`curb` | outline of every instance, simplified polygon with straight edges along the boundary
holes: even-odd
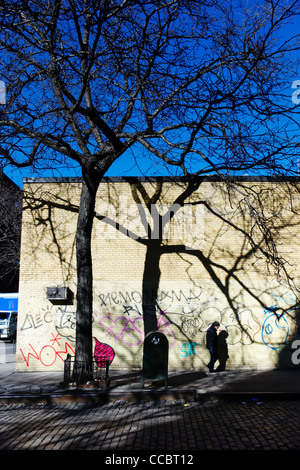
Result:
[[[247,403],[260,404],[266,401],[277,400],[300,400],[300,393],[296,392],[236,392],[232,391],[224,392],[202,392],[195,389],[175,389],[173,390],[147,390],[125,391],[80,391],[76,390],[66,392],[66,391],[51,393],[18,393],[4,394],[0,395],[0,404],[55,404],[78,403],[96,403],[105,404],[111,402],[121,401],[128,402],[155,401],[163,400],[168,401],[197,402],[218,401],[238,401]]]
[[[219,400],[253,402],[261,402],[275,400],[300,400],[300,392],[257,392],[253,391],[243,392],[236,392],[232,391],[224,392],[201,392],[197,391],[196,396],[196,401],[217,401]]]
[[[14,403],[23,404],[35,404],[33,403],[48,404],[77,403],[104,403],[120,401],[134,402],[143,401],[175,400],[177,401],[182,400],[192,402],[197,401],[196,396],[196,390],[191,389],[189,390],[149,390],[145,391],[141,390],[131,391],[121,391],[117,392],[109,391],[78,391],[55,393],[15,393],[0,395],[0,404],[10,404]]]

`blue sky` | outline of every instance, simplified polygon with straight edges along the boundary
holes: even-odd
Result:
[[[132,148],[124,154],[114,163],[106,174],[106,176],[149,176],[168,175],[173,168],[166,167],[158,159],[143,157],[141,150],[138,146]],[[70,163],[73,167],[65,167],[61,166],[56,168],[43,169],[35,172],[32,168],[27,168],[19,169],[11,166],[7,166],[4,171],[18,186],[23,187],[23,177],[27,177],[76,176],[81,176],[80,167],[76,167],[74,162],[70,161]],[[286,77],[286,87],[282,92],[286,97],[287,103],[290,103],[291,108],[295,106],[292,102],[292,95],[295,89],[292,89],[292,83],[300,79],[300,71],[296,66],[291,76]],[[299,34],[299,23],[294,21],[286,26],[286,33],[289,37],[293,35]],[[295,52],[295,64],[300,57],[299,52]]]
[[[106,176],[164,176],[170,174],[170,169],[164,167],[158,160],[154,161],[147,158],[140,158],[139,151],[136,149],[137,157],[136,159],[134,156],[133,150],[129,150],[124,154],[113,164],[105,175]],[[60,166],[56,168],[39,171],[35,171],[30,168],[21,168],[19,169],[12,166],[8,166],[4,169],[4,173],[12,179],[19,187],[23,188],[23,178],[34,177],[68,177],[81,176],[81,171],[79,166],[75,166],[71,160],[69,165],[73,164],[73,168]]]

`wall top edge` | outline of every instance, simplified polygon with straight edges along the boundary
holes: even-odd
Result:
[[[216,175],[207,176],[185,177],[184,176],[178,177],[175,176],[139,177],[132,176],[128,177],[120,177],[116,176],[110,177],[103,177],[100,184],[110,182],[122,182],[126,183],[143,182],[187,182],[191,181],[222,182],[228,181],[229,182],[300,182],[300,177],[292,176],[229,176],[223,177]],[[28,177],[23,179],[23,183],[82,183],[82,177]]]

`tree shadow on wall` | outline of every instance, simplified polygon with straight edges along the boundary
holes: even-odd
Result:
[[[40,250],[45,250],[48,256],[60,266],[63,277],[63,281],[67,283],[73,278],[73,272],[76,266],[75,255],[75,232],[71,233],[70,228],[74,223],[77,218],[78,212],[79,202],[74,202],[74,194],[72,190],[68,190],[67,183],[62,193],[60,185],[54,190],[53,187],[46,191],[44,183],[31,185],[24,193],[23,204],[23,212],[28,214],[25,223],[23,219],[23,229],[26,228],[29,234],[29,242],[26,248],[30,256],[33,265],[43,262],[43,252]]]
[[[157,206],[163,194],[163,181],[155,182],[153,194],[150,195],[144,185],[140,182],[131,185],[131,189],[133,198],[139,209],[141,221],[147,237],[142,242],[146,247],[142,288],[142,302],[144,321],[144,331],[145,337],[149,332],[158,330],[157,312],[166,314],[161,308],[158,301],[158,295],[161,275],[160,266],[160,261],[162,256],[170,251],[163,241],[165,238],[165,233],[168,229],[171,222],[177,212],[184,205],[184,201],[192,195],[200,186],[202,180],[198,179],[189,181],[182,191],[166,209],[161,214]]]
[[[298,291],[290,272],[286,267],[286,259],[280,252],[280,234],[283,230],[296,228],[299,224],[294,210],[287,215],[282,213],[281,200],[289,201],[282,196],[290,196],[290,189],[281,183],[279,201],[274,199],[270,208],[270,193],[275,187],[260,188],[237,183],[237,189],[216,181],[216,191],[224,192],[223,207],[214,203],[205,193],[201,194],[202,178],[179,183],[175,181],[171,183],[179,188],[178,195],[168,202],[167,209],[160,214],[156,205],[163,196],[163,181],[152,182],[152,195],[147,187],[140,182],[131,184],[131,189],[135,202],[139,207],[141,220],[147,235],[146,239],[135,239],[146,246],[146,251],[143,278],[143,306],[145,334],[152,330],[158,330],[157,312],[162,312],[158,299],[158,291],[161,277],[160,262],[163,255],[174,256],[186,263],[186,274],[191,268],[204,270],[204,277],[213,281],[216,291],[220,293],[224,300],[224,304],[230,308],[234,315],[234,319],[248,344],[254,342],[254,335],[248,322],[242,322],[240,312],[249,306],[239,304],[236,294],[233,294],[232,283],[239,287],[240,291],[249,297],[266,312],[270,306],[263,300],[268,293],[271,298],[273,287],[264,286],[263,292],[255,284],[250,285],[243,274],[251,268],[254,276],[264,277],[272,275],[285,280],[295,299],[294,304],[288,310],[284,307],[276,307],[271,311],[278,321],[286,315],[293,317],[293,308],[297,305]],[[208,216],[213,217],[218,227],[210,243],[203,239],[203,249],[199,247],[201,240],[193,241],[192,246],[165,239],[164,233],[182,207],[200,206],[204,207]],[[239,243],[233,243],[231,247],[227,239],[224,247],[220,241],[226,239],[226,232],[237,237]],[[196,279],[190,274],[188,279],[193,283]],[[151,303],[146,296],[151,291]],[[168,321],[172,322],[171,317],[164,313]],[[186,335],[187,341],[191,342],[190,338]],[[219,259],[221,252],[223,259]]]
[[[266,301],[266,294],[272,297],[272,289],[267,286],[263,289],[250,282],[243,274],[251,269],[254,276],[283,276],[293,295],[297,305],[298,291],[285,258],[280,251],[281,232],[294,229],[299,225],[297,208],[293,207],[287,214],[282,212],[282,201],[292,200],[289,187],[281,183],[267,187],[235,181],[231,183],[220,181],[216,178],[204,179],[152,179],[143,181],[129,178],[126,182],[130,187],[133,200],[137,207],[143,234],[132,233],[131,227],[103,214],[95,213],[95,218],[112,227],[145,247],[144,269],[142,279],[142,304],[144,323],[144,335],[151,331],[159,329],[158,313],[162,313],[168,322],[174,325],[186,339],[187,343],[192,343],[190,335],[181,327],[172,321],[172,316],[163,311],[158,295],[161,278],[161,261],[163,256],[171,256],[173,264],[177,262],[185,265],[185,276],[192,284],[202,278],[194,275],[198,271],[203,272],[203,277],[213,282],[214,288],[214,298],[223,297],[224,303],[234,315],[234,319],[248,344],[254,342],[254,335],[248,322],[241,321],[241,310],[247,308],[248,304],[240,305],[241,293],[245,294],[264,309],[270,308]],[[67,233],[53,214],[57,210],[70,215],[71,220],[78,211],[78,206],[71,195],[26,194],[27,205],[24,210],[29,209],[33,215],[32,222],[40,234],[36,238],[37,246],[46,232],[52,234],[47,247],[64,268],[66,282],[72,278],[74,269],[75,234]],[[172,232],[179,216],[184,218],[186,213],[182,214],[183,209],[201,207],[205,209],[205,217],[214,220],[212,232],[195,240],[190,237],[191,246],[181,235],[176,239],[165,235],[173,224]],[[291,304],[287,313],[286,308],[279,307],[272,312],[280,319],[284,315],[294,315]],[[111,192],[108,199],[113,204],[117,204],[117,194]],[[206,194],[203,182],[210,184],[210,193]],[[67,236],[70,242],[66,251],[65,244]],[[231,244],[230,237],[235,234],[235,242]],[[274,188],[280,193],[276,200]],[[193,221],[186,219],[187,227]],[[294,190],[297,197],[298,191],[297,185]],[[171,188],[176,189],[172,194]]]

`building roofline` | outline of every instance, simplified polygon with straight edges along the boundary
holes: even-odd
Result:
[[[180,182],[197,181],[218,182],[231,180],[233,182],[300,182],[300,177],[292,176],[251,176],[247,175],[239,176],[231,176],[223,178],[217,175],[210,175],[208,176],[201,176],[191,177],[179,176],[181,177],[164,176],[136,177],[138,176],[121,177],[117,176],[107,177],[103,177],[100,184],[110,182],[123,182],[127,183],[144,182]],[[28,177],[23,179],[23,183],[82,183],[82,177]]]

